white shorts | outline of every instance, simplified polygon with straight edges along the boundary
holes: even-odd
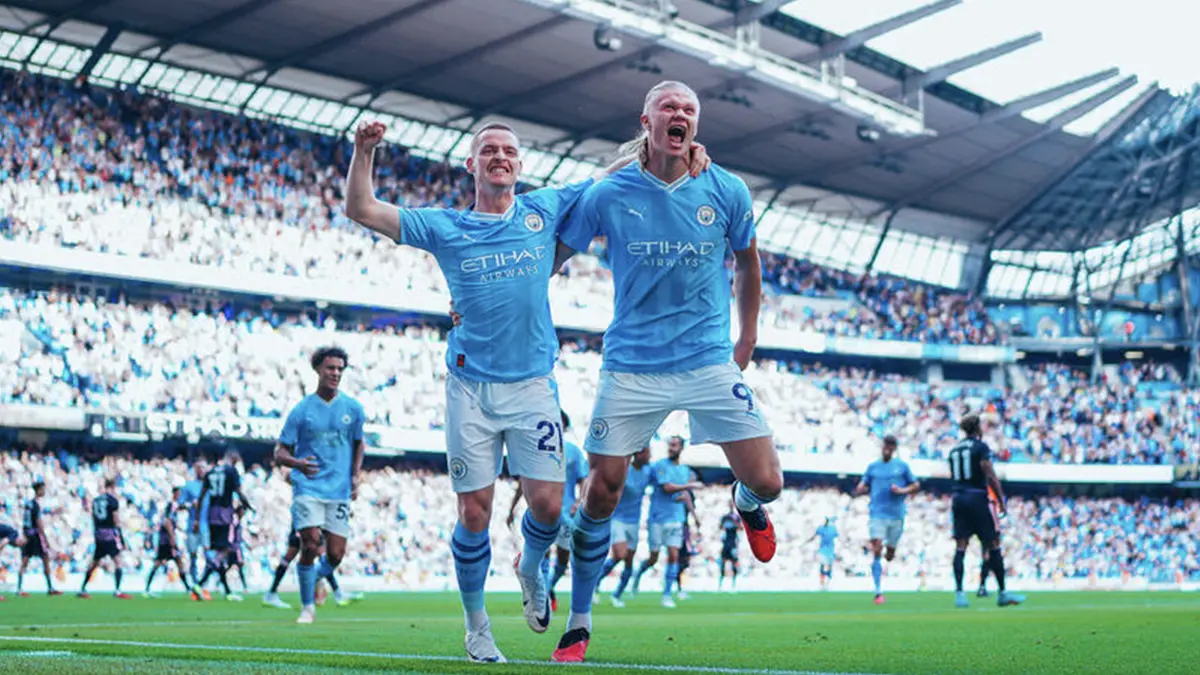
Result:
[[[644,374],[601,371],[593,414],[585,449],[601,455],[622,456],[632,455],[647,445],[668,415],[676,409],[688,412],[692,443],[721,443],[770,436],[772,432],[736,363],[709,366],[686,372],[662,374]]]
[[[348,539],[350,532],[349,522],[350,518],[350,502],[343,500],[325,500],[307,495],[298,495],[293,498],[292,513],[294,527],[299,531],[316,527],[330,534]]]
[[[622,522],[614,520],[611,523],[611,541],[613,544],[620,543],[626,543],[630,549],[636,549],[638,543],[639,533],[639,522]]]
[[[573,529],[572,520],[568,517],[560,518],[557,536],[555,542],[555,546],[562,550],[570,551],[573,550]]]
[[[895,519],[869,518],[869,538],[872,540],[881,540],[887,547],[894,548],[897,546],[903,533],[904,519]]]
[[[663,523],[649,523],[648,528],[648,546],[650,551],[657,551],[665,546],[671,548],[682,548],[683,542],[683,523]]]
[[[469,381],[449,373],[446,384],[446,442],[448,469],[455,493],[473,492],[491,486],[501,473],[505,446],[508,452],[509,472],[514,476],[522,476],[537,480],[562,483],[565,478],[564,454],[560,410],[556,382],[550,375],[512,383],[485,383]]]

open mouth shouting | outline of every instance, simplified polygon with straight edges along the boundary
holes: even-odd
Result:
[[[683,123],[674,123],[669,126],[667,130],[667,138],[670,149],[678,151],[682,151],[687,147],[688,137],[688,126]]]

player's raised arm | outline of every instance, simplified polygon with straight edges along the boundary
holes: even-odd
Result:
[[[386,127],[382,122],[362,122],[355,132],[354,149],[347,178],[345,205],[345,213],[347,217],[396,242],[400,242],[400,216],[398,208],[381,201],[375,197],[373,186],[373,157],[375,149],[382,140]]]

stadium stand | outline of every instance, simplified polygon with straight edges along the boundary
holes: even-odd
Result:
[[[342,184],[350,147],[345,140],[297,130],[271,123],[189,108],[152,95],[92,86],[82,89],[62,80],[0,70],[0,99],[4,115],[6,161],[0,161],[0,237],[14,241],[316,279],[357,280],[380,286],[446,293],[445,282],[428,254],[378,240],[348,221],[341,212]],[[1000,338],[978,298],[899,278],[841,272],[782,255],[763,253],[764,278],[768,283],[766,320],[776,327],[854,337],[953,344],[996,344]],[[377,170],[379,198],[411,207],[435,206],[464,207],[469,201],[469,178],[462,169],[424,159],[402,148],[391,148]],[[611,306],[611,275],[597,261],[574,261],[558,289],[577,307]],[[800,302],[782,302],[787,295],[841,298],[843,309],[822,309]]]

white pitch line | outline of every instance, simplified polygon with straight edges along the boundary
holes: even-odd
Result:
[[[89,639],[13,636],[0,636],[0,642],[96,645],[137,647],[170,650],[208,651],[325,656],[372,658],[401,661],[466,663],[466,658],[451,656],[364,652],[244,646],[228,646]],[[705,673],[711,675],[872,675],[863,673],[838,673],[821,671],[784,670],[698,666],[641,664],[605,662],[587,662],[577,665],[590,668],[653,672]],[[509,660],[509,664],[527,666],[551,666],[551,661]]]

